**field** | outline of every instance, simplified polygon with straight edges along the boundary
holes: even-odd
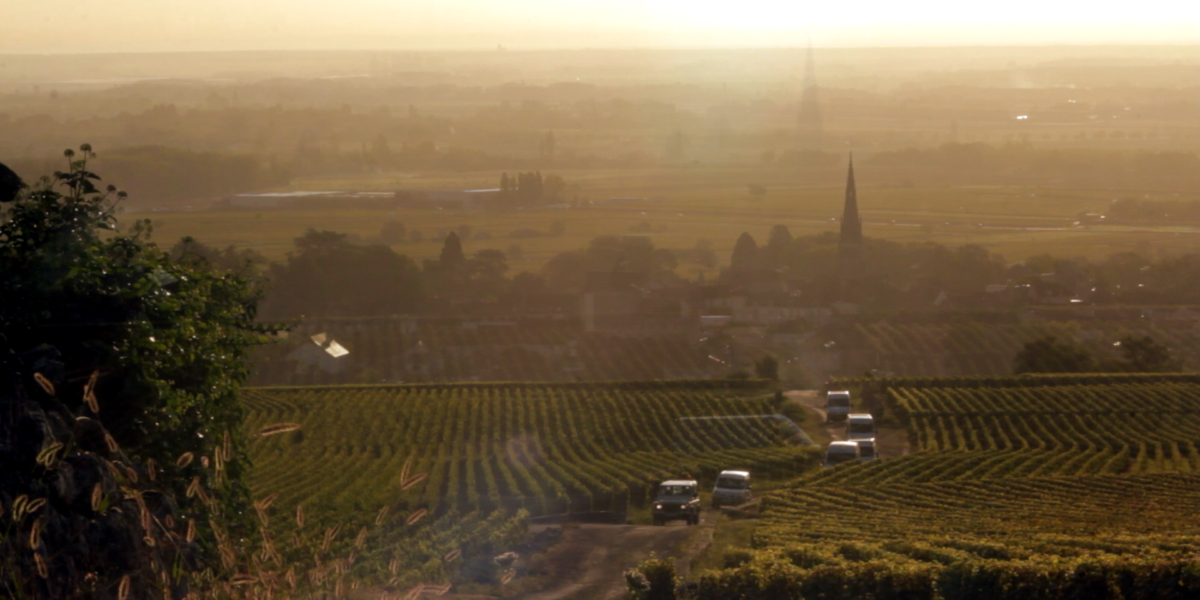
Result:
[[[699,239],[709,240],[721,263],[726,263],[737,236],[747,230],[763,244],[771,225],[785,224],[798,236],[838,230],[833,218],[840,217],[845,178],[843,167],[812,175],[772,167],[700,167],[563,172],[564,179],[580,185],[579,199],[593,203],[582,207],[495,211],[463,211],[416,209],[377,210],[361,209],[211,211],[204,207],[194,212],[130,212],[125,218],[149,218],[154,222],[156,240],[168,245],[186,234],[212,245],[251,247],[278,261],[292,248],[292,240],[309,228],[326,229],[369,237],[377,236],[382,222],[394,219],[423,234],[423,240],[393,245],[396,251],[417,259],[436,258],[441,248],[440,236],[465,224],[473,231],[464,248],[468,253],[489,248],[508,252],[514,244],[521,247],[521,257],[509,257],[511,270],[536,272],[556,253],[582,247],[598,235],[648,235],[659,248],[693,249]],[[1193,251],[1198,233],[1192,226],[1075,226],[1080,212],[1103,213],[1113,199],[1125,197],[1183,200],[1178,192],[1150,189],[1140,190],[1061,189],[1052,187],[962,186],[904,187],[902,173],[876,175],[860,166],[856,170],[859,202],[867,236],[899,241],[932,241],[954,246],[969,243],[981,245],[1015,262],[1039,253],[1100,258],[1119,251],[1148,250],[1175,253]],[[296,180],[289,188],[301,190],[393,191],[399,189],[467,189],[497,186],[498,172],[396,179],[395,174],[365,175],[357,178]],[[520,228],[547,232],[556,220],[566,225],[561,236],[511,237]],[[690,277],[717,272],[699,265],[680,265],[679,274]],[[767,187],[767,196],[753,197],[746,191],[752,182]]]
[[[794,487],[767,497],[751,550],[729,553],[724,570],[710,572],[701,579],[701,598],[750,598],[773,589],[782,597],[829,598],[1188,598],[1200,593],[1200,523],[1191,517],[1200,509],[1200,383],[1194,376],[1106,378],[1101,377],[894,381],[887,384],[887,406],[908,429],[915,452],[904,457],[840,467],[804,478]]]

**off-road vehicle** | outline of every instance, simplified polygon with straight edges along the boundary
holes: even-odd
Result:
[[[654,501],[652,513],[654,525],[664,525],[667,521],[675,519],[684,519],[688,525],[699,525],[701,506],[699,496],[698,482],[694,480],[669,480],[660,484],[656,500]]]

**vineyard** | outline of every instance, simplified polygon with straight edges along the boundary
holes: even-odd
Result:
[[[907,427],[914,453],[903,457],[842,466],[803,478],[796,486],[765,499],[762,522],[755,532],[752,550],[726,555],[727,569],[706,573],[700,580],[700,598],[802,597],[807,598],[924,598],[946,600],[976,598],[1200,598],[1200,472],[1200,383],[1195,376],[1133,376],[1065,376],[964,380],[953,386],[934,380],[871,382],[886,393],[885,408]]]
[[[788,445],[796,425],[778,418],[756,382],[733,384],[701,382],[586,384],[502,384],[280,388],[248,388],[243,391],[249,433],[253,436],[251,485],[256,497],[273,497],[274,510],[286,515],[299,509],[322,528],[347,523],[350,529],[382,523],[381,543],[368,544],[366,576],[380,581],[441,582],[451,577],[444,555],[459,557],[467,566],[475,550],[499,551],[520,537],[529,516],[572,511],[619,510],[646,504],[659,480],[690,474],[710,478],[724,468],[749,468],[765,475],[796,476],[815,465],[818,453],[814,447]]]
[[[299,325],[289,340],[261,349],[252,381],[253,385],[324,385],[352,383],[490,381],[596,381],[706,378],[726,374],[729,368],[708,358],[710,351],[688,336],[670,334],[641,337],[622,337],[582,332],[579,326],[554,323],[524,326],[508,323],[473,325],[458,323],[420,323],[402,319],[385,318],[311,321]],[[333,359],[310,341],[311,336],[322,334],[349,350],[349,354]]]
[[[410,471],[429,475],[407,492],[412,508],[419,506],[437,512],[452,509],[464,512],[525,509],[536,515],[569,511],[623,509],[627,502],[643,503],[651,484],[674,475],[713,473],[732,466],[747,466],[761,471],[800,472],[813,462],[814,449],[783,444],[792,432],[772,418],[687,419],[706,416],[769,415],[776,412],[767,400],[742,398],[727,392],[683,388],[637,391],[593,386],[404,386],[248,389],[245,393],[251,431],[277,421],[301,424],[295,432],[260,439],[252,448],[256,469],[251,485],[257,493],[278,493],[280,505],[304,502],[316,510],[346,507],[368,511],[395,501],[405,463],[411,461]]]

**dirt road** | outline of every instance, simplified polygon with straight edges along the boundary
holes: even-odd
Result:
[[[597,525],[585,524],[565,529],[563,539],[539,558],[539,570],[543,571],[546,583],[542,591],[522,596],[526,600],[573,600],[577,599],[620,600],[625,594],[623,573],[647,558],[652,552],[658,556],[675,558],[677,571],[685,574],[688,563],[711,539],[713,525],[702,518],[700,526],[689,527],[680,521],[663,526],[619,525]]]
[[[785,397],[792,401],[798,402],[812,409],[819,414],[832,440],[845,440],[845,425],[829,423],[824,409],[825,400],[817,390],[794,390],[785,393]],[[909,446],[907,432],[904,428],[894,427],[879,427],[876,433],[877,452],[881,458],[891,458],[909,454]]]

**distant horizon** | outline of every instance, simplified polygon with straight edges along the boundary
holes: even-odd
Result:
[[[488,47],[408,47],[390,46],[334,47],[183,49],[145,49],[78,51],[0,51],[0,56],[19,57],[52,56],[151,55],[220,54],[255,53],[333,53],[398,52],[481,53],[513,52],[666,51],[697,51],[702,50],[725,51],[748,50],[803,50],[809,48],[807,43],[791,44],[737,45],[690,45],[562,46],[520,46],[512,47],[501,44]],[[1175,48],[1200,47],[1200,39],[1183,41],[1054,42],[945,44],[889,44],[831,45],[812,44],[814,49],[833,50],[940,49],[963,48],[1098,48]]]

